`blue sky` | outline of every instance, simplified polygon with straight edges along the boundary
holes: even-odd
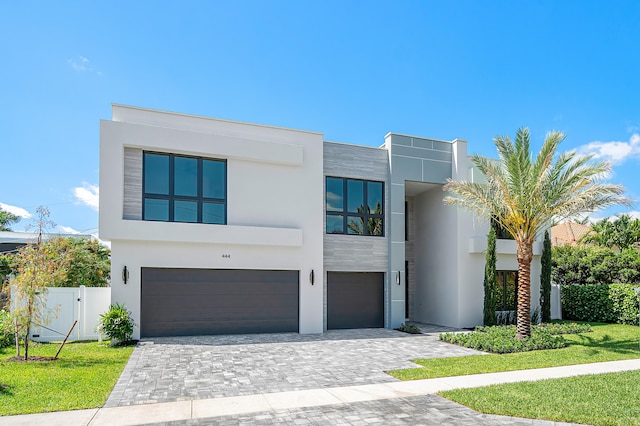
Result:
[[[0,188],[0,207],[28,216],[40,205],[48,206],[59,231],[95,232],[98,225],[99,120],[111,118],[110,104],[115,103],[323,132],[326,140],[378,146],[388,131],[448,140],[467,139],[471,152],[494,157],[493,136],[514,133],[519,126],[530,127],[536,151],[550,129],[568,133],[561,150],[576,149],[616,161],[611,181],[626,185],[628,197],[640,200],[640,129],[640,31],[640,1],[307,1],[15,2],[0,0],[0,104],[3,184]],[[640,208],[638,204],[597,213],[596,217]],[[13,227],[20,231],[30,222],[27,217]]]

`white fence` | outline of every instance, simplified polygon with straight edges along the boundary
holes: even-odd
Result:
[[[48,288],[48,293],[46,297],[46,308],[52,312],[57,312],[57,316],[45,327],[34,327],[31,332],[31,340],[42,342],[63,340],[74,321],[78,321],[68,340],[97,340],[98,336],[95,330],[100,314],[108,310],[111,299],[111,288],[101,288],[81,286],[77,288],[62,288],[54,287]]]
[[[561,286],[558,284],[552,284],[551,291],[551,319],[562,319],[561,298]]]

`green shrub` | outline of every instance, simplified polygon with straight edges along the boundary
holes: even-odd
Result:
[[[538,327],[547,329],[550,333],[554,335],[567,334],[577,334],[592,331],[591,325],[587,323],[583,323],[579,324],[575,323],[567,323],[563,322],[561,323],[541,323]]]
[[[612,284],[610,285],[573,285],[563,286],[561,295],[562,303],[563,318],[572,320],[630,324],[638,324],[638,297],[633,289],[638,286],[627,284]]]
[[[548,327],[532,326],[531,330],[532,332],[531,337],[525,338],[520,340],[516,339],[516,326],[494,326],[492,327],[477,327],[474,332],[464,333],[444,333],[440,335],[440,340],[481,351],[497,353],[507,353],[522,352],[536,350],[562,348],[566,346],[566,342],[561,336],[552,334]]]
[[[543,249],[541,257],[540,293],[541,321],[547,323],[551,321],[551,285],[552,263],[552,246],[550,238],[549,231],[545,231],[543,245]]]
[[[10,316],[10,313],[4,310],[0,310],[0,348],[11,346],[15,344],[15,338],[14,331],[15,329],[14,324]]]
[[[133,332],[134,322],[131,317],[131,313],[123,304],[115,303],[110,305],[109,310],[105,313],[100,315],[99,323],[97,328],[99,333],[103,334],[113,341],[115,340],[118,343],[124,343],[131,340]]]
[[[617,253],[610,248],[595,246],[574,246],[566,245],[554,247],[552,251],[552,282],[564,285],[579,285],[600,284],[607,285],[611,283],[640,283],[640,253],[634,249],[627,249]]]
[[[403,323],[400,327],[396,328],[395,330],[411,334],[423,334],[420,330],[416,325]]]
[[[487,248],[485,260],[484,281],[484,304],[483,313],[485,326],[489,326],[496,325],[496,296],[497,278],[496,265],[497,261],[496,252],[496,233],[494,227],[492,226],[489,232],[487,242]]]

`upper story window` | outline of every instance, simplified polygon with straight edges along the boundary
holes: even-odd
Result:
[[[332,177],[326,177],[326,234],[345,234],[379,236],[384,236],[384,183],[372,181]]]
[[[222,160],[184,156],[162,153],[144,152],[143,165],[143,219],[154,221],[185,222],[216,224],[226,224],[226,161]]]

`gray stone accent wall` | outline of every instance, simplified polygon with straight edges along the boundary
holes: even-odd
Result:
[[[410,319],[413,319],[414,315],[415,283],[415,258],[414,254],[415,234],[415,202],[414,197],[405,197],[407,207],[405,211],[405,219],[407,226],[407,239],[405,242],[405,261],[408,262],[408,274],[405,278],[408,289],[409,302],[408,305],[408,312],[405,312],[405,316]]]
[[[381,181],[385,183],[385,222],[384,220],[385,237],[324,234],[324,266],[326,271],[381,272],[387,272],[388,238],[389,191],[388,172],[388,153],[384,149],[324,142],[324,176],[328,176]],[[323,223],[326,230],[326,214]]]
[[[125,147],[124,152],[124,180],[123,219],[128,220],[142,220],[142,184],[143,154],[142,149]]]
[[[389,199],[389,176],[388,153],[385,149],[324,142],[324,176],[351,178],[385,182],[385,202],[384,237],[326,234],[326,213],[323,222],[324,244],[324,274],[326,284],[326,272],[330,271],[345,272],[387,272],[388,266]],[[324,327],[326,331],[327,322],[327,297],[325,284],[324,307]]]

